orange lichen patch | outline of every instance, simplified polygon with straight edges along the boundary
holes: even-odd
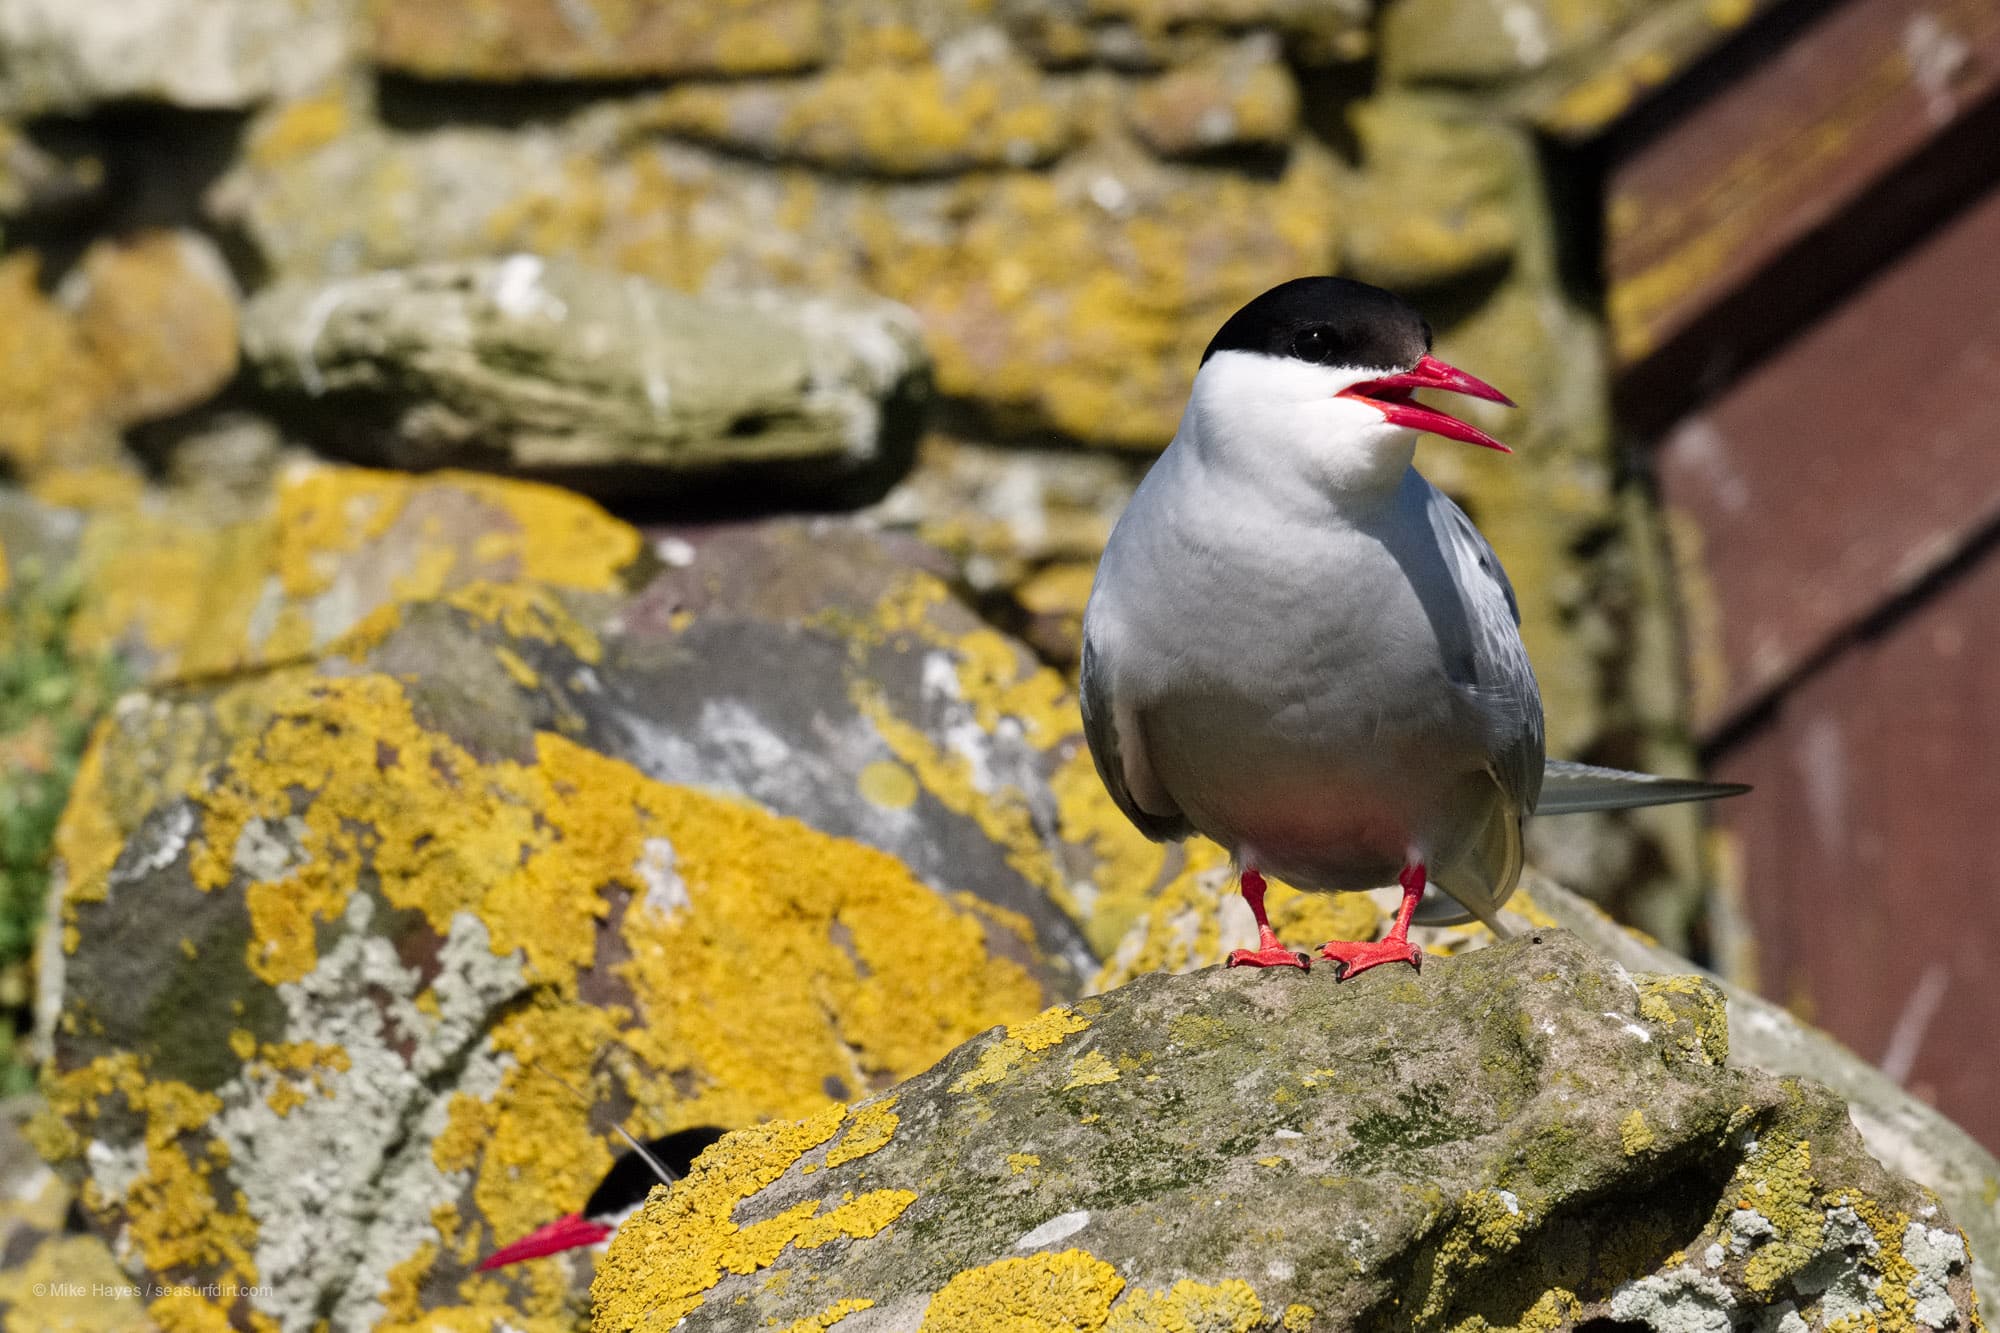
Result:
[[[252,1255],[258,1233],[257,1221],[241,1210],[240,1200],[220,1200],[209,1181],[221,1164],[212,1153],[189,1154],[186,1137],[205,1127],[222,1109],[220,1098],[172,1080],[149,1078],[138,1055],[123,1053],[101,1057],[80,1069],[46,1075],[43,1090],[53,1114],[75,1125],[105,1114],[105,1103],[114,1099],[145,1122],[143,1166],[120,1202],[132,1245],[150,1272],[216,1270],[242,1285],[255,1285],[257,1275]]]
[[[1085,1251],[1075,1249],[1009,1258],[958,1273],[929,1301],[919,1333],[982,1333],[1003,1328],[1015,1333],[1094,1333],[1105,1328],[1110,1308],[1126,1284],[1112,1266]]]
[[[829,1170],[874,1152],[890,1143],[900,1119],[893,1111],[897,1097],[890,1095],[877,1101],[866,1103],[854,1111],[852,1123],[840,1142],[828,1151],[824,1164]]]

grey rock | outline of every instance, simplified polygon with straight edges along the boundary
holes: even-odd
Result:
[[[1974,1296],[1955,1233],[1924,1191],[1870,1159],[1836,1098],[1818,1086],[1728,1067],[1721,995],[1696,978],[1633,975],[1553,929],[1404,973],[1373,972],[1343,985],[1329,974],[1156,976],[980,1037],[902,1087],[853,1109],[728,1137],[620,1230],[593,1286],[596,1333],[671,1326],[698,1333],[844,1315],[841,1331],[1021,1327],[1084,1329],[1309,1327],[1347,1329],[1578,1328],[1595,1319],[1631,1320],[1657,1332],[1746,1327],[1786,1306],[1813,1330],[1854,1312],[1889,1326],[1944,1293],[1931,1312],[1969,1327]],[[1732,1250],[1730,1220],[1744,1210],[1768,1220],[1770,1236]]]
[[[1731,1065],[1820,1081],[1848,1102],[1850,1116],[1870,1152],[1885,1165],[1934,1191],[1969,1240],[1976,1283],[1988,1289],[2000,1289],[2000,1161],[1957,1125],[1829,1035],[1800,1021],[1781,1007],[1744,988],[1709,977],[1728,999]],[[1532,883],[1533,902],[1604,955],[1635,971],[1693,970],[1691,964],[1617,924],[1589,902],[1542,878]]]
[[[704,302],[638,277],[517,254],[498,260],[426,265],[327,283],[287,282],[260,294],[245,311],[244,350],[264,386],[302,406],[300,426],[324,442],[362,459],[409,467],[469,465],[600,489],[666,493],[689,477],[750,471],[800,485],[851,479],[892,467],[914,447],[928,367],[913,318],[899,306],[807,296]]]
[[[331,78],[344,62],[351,46],[352,0],[291,0],[279,5],[260,0],[123,0],[109,4],[59,0],[0,0],[0,114],[81,113],[102,102],[137,99],[203,109],[244,108],[275,97],[300,94]]]

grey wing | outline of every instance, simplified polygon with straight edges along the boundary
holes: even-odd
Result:
[[[1186,818],[1158,789],[1157,781],[1148,770],[1137,776],[1137,785],[1149,792],[1155,805],[1169,807],[1166,811],[1148,810],[1133,795],[1134,780],[1127,765],[1145,766],[1143,739],[1135,735],[1121,746],[1120,724],[1111,675],[1087,632],[1082,649],[1079,696],[1086,740],[1101,779],[1120,810],[1146,836],[1155,841],[1180,840],[1194,832]]]
[[[1470,685],[1488,707],[1492,728],[1489,742],[1492,771],[1502,790],[1522,815],[1532,813],[1538,803],[1544,770],[1544,723],[1539,690],[1519,632],[1519,613],[1514,591],[1493,550],[1468,517],[1449,497],[1432,487],[1426,511],[1451,570],[1470,637]]]

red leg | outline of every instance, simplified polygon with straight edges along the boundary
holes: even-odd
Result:
[[[1403,897],[1394,925],[1382,940],[1364,943],[1330,941],[1320,949],[1321,956],[1336,963],[1340,980],[1347,980],[1370,968],[1386,963],[1405,962],[1420,970],[1424,956],[1422,950],[1407,940],[1408,929],[1427,882],[1426,868],[1420,860],[1406,866],[1399,877]]]
[[[1285,949],[1269,925],[1264,904],[1266,884],[1262,876],[1253,868],[1245,867],[1241,874],[1241,891],[1254,916],[1259,931],[1259,947],[1253,950],[1236,949],[1228,957],[1227,966],[1273,967],[1286,966],[1309,970],[1310,962],[1306,954]]]

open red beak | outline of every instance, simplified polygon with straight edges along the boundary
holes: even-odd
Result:
[[[571,1214],[543,1226],[526,1236],[494,1252],[478,1265],[479,1271],[487,1271],[528,1259],[541,1257],[571,1249],[595,1244],[612,1235],[614,1228]]]
[[[1409,401],[1416,389],[1442,389],[1514,407],[1513,401],[1492,386],[1430,355],[1424,355],[1411,370],[1354,385],[1339,395],[1361,401],[1379,410],[1390,423],[1494,449],[1504,453],[1513,453],[1509,447],[1473,426],[1450,415]]]

